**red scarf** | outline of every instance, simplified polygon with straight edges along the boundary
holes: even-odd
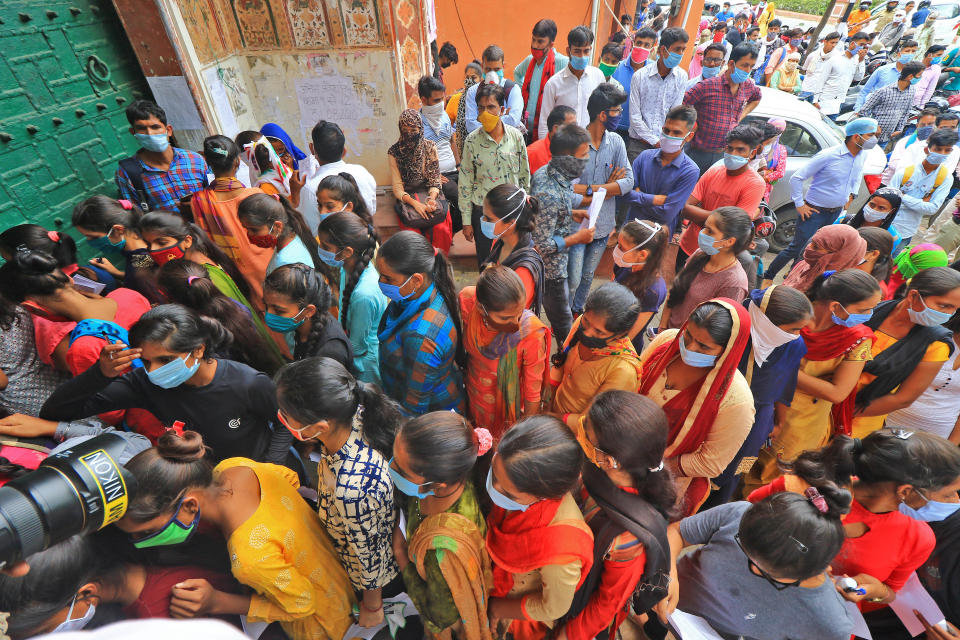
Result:
[[[538,127],[541,114],[541,106],[543,94],[543,90],[548,79],[552,76],[555,71],[555,50],[552,46],[545,56],[544,65],[542,70],[533,125],[531,133],[533,142],[538,139]],[[531,57],[531,60],[527,67],[522,88],[522,95],[525,107],[528,104],[531,80],[535,66],[539,63]]]
[[[493,564],[493,587],[490,597],[505,597],[514,586],[514,575],[520,575],[553,564],[568,564],[578,560],[582,563],[581,574],[577,587],[586,579],[593,562],[593,538],[590,528],[582,519],[578,521],[561,521],[551,525],[563,499],[545,499],[531,505],[526,511],[508,511],[494,505],[487,519],[486,547]]]
[[[875,335],[870,328],[862,324],[850,327],[835,324],[830,328],[821,332],[812,332],[805,328],[800,331],[807,349],[805,359],[812,361],[825,361],[834,359],[847,353],[866,339],[875,340]],[[832,408],[833,426],[835,434],[851,435],[854,408],[857,388],[855,387],[843,402],[834,404]]]

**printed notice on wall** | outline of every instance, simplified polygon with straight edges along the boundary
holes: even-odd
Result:
[[[146,78],[157,104],[163,108],[166,114],[168,122],[174,129],[189,130],[200,130],[204,128],[192,94],[184,76],[160,76]]]
[[[214,108],[216,111],[222,126],[221,133],[233,139],[240,131],[234,112],[230,104],[223,81],[221,79],[218,68],[214,67],[204,71],[204,78],[211,96]]]
[[[373,109],[356,91],[350,78],[336,74],[326,76],[302,78],[295,81],[296,94],[300,109],[301,127],[309,132],[320,119],[336,122],[344,128],[354,126],[363,119],[373,117]]]

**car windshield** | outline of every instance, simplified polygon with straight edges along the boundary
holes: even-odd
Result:
[[[829,118],[825,115],[821,114],[821,118],[823,122],[826,127],[839,141],[843,141],[845,138],[845,133],[843,129]]]
[[[960,5],[954,1],[950,3],[939,4],[931,6],[931,11],[936,11],[939,15],[939,20],[956,18],[960,13]]]

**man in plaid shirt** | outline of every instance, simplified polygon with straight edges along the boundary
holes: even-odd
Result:
[[[879,124],[880,128],[879,139],[881,145],[885,145],[891,138],[900,134],[905,126],[909,112],[913,102],[915,91],[913,85],[919,82],[924,70],[923,64],[918,62],[910,62],[904,64],[897,82],[877,90],[870,94],[863,106],[854,116],[874,118]]]
[[[683,103],[694,107],[697,112],[698,128],[692,141],[685,152],[699,167],[701,175],[723,156],[726,145],[726,135],[759,104],[761,93],[749,75],[757,59],[756,47],[747,42],[743,42],[733,47],[726,72],[721,75],[698,83],[685,92]]]
[[[205,160],[197,153],[173,147],[169,144],[169,138],[172,134],[172,128],[167,122],[164,110],[154,102],[139,99],[126,108],[126,116],[131,126],[130,131],[137,139],[142,148],[133,156],[140,166],[147,207],[152,210],[177,211],[180,199],[206,187],[208,170]],[[143,199],[124,166],[129,159],[122,162],[114,176],[122,199],[141,204]]]

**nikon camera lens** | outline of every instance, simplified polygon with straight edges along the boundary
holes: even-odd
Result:
[[[136,479],[117,462],[125,447],[125,441],[119,434],[105,433],[49,457],[35,470],[0,487],[0,567],[18,562],[74,535],[94,531],[120,519],[126,511],[129,498],[136,490]]]

